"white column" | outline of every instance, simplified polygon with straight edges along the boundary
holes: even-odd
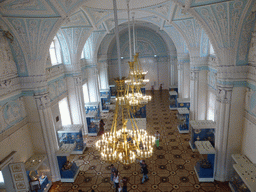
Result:
[[[55,153],[58,149],[57,137],[54,125],[50,104],[50,97],[49,99],[47,92],[43,94],[34,96],[37,106],[41,123],[42,127],[43,136],[49,163],[50,168],[52,176],[52,179],[54,182],[60,180],[60,175],[59,168],[57,160]]]
[[[190,73],[190,119],[193,120],[198,120],[198,100],[199,84],[199,70],[191,70]]]
[[[98,83],[98,71],[96,67],[97,66],[92,66],[87,68],[88,72],[87,70],[88,78],[88,84],[89,92],[90,102],[100,102],[99,86]]]
[[[85,109],[84,105],[84,101],[82,85],[82,76],[73,76],[74,87],[74,91],[73,95],[75,103],[73,101],[73,105],[74,105],[78,106],[75,108],[78,110],[74,111],[72,110],[71,114],[76,113],[78,114],[76,115],[80,117],[76,119],[78,120],[77,121],[73,121],[74,124],[83,124],[84,130],[84,134],[86,134],[88,133],[86,117]]]
[[[100,85],[101,85],[100,89],[109,89],[109,85],[108,74],[108,66],[107,61],[104,61],[99,63],[100,68],[99,72],[100,80]]]
[[[183,98],[184,86],[184,63],[182,61],[178,60],[178,96],[179,98]]]
[[[228,137],[229,133],[230,115],[231,104],[232,92],[233,87],[224,87],[218,86],[217,94],[216,111],[217,109],[216,128],[215,138],[216,158],[216,165],[215,180],[222,181],[226,181],[228,173],[227,172],[227,157]]]
[[[176,58],[170,58],[170,64],[168,70],[169,68],[169,74],[168,72],[169,76],[169,79],[168,84],[169,82],[168,86],[174,86],[175,84],[175,65],[177,62]]]

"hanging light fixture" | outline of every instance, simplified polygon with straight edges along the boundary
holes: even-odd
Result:
[[[153,153],[153,147],[155,143],[155,137],[148,135],[146,131],[138,128],[136,121],[134,117],[135,112],[147,104],[151,100],[151,96],[147,96],[142,94],[141,89],[149,80],[145,79],[146,74],[142,69],[138,59],[138,54],[136,53],[134,57],[134,61],[132,61],[131,54],[130,30],[129,13],[129,0],[127,0],[129,40],[130,52],[130,56],[129,69],[130,67],[129,76],[127,79],[119,75],[119,78],[116,78],[115,81],[117,89],[116,106],[113,120],[111,130],[103,134],[101,139],[96,142],[96,149],[100,151],[102,160],[109,162],[114,162],[118,161],[123,164],[129,164],[134,163],[136,159],[143,159],[151,157]],[[121,114],[122,126],[117,128],[118,122],[117,124],[119,114]],[[113,0],[114,9],[115,13],[115,20],[117,24],[116,4],[116,0]],[[132,129],[127,129],[127,123],[130,119]],[[119,64],[119,72],[121,71]],[[120,58],[120,55],[117,56]]]

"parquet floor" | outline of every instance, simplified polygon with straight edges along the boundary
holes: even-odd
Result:
[[[198,180],[194,170],[195,163],[200,159],[200,154],[192,152],[189,145],[190,135],[188,134],[180,134],[177,129],[177,122],[176,115],[177,111],[170,111],[169,106],[168,91],[165,89],[161,95],[157,90],[154,94],[152,100],[147,106],[147,129],[149,134],[155,134],[156,130],[160,131],[161,136],[159,148],[156,148],[152,157],[146,160],[149,170],[149,180],[143,184],[140,184],[142,179],[142,174],[140,174],[140,168],[139,163],[135,163],[128,166],[123,166],[122,164],[116,163],[113,165],[119,170],[121,177],[128,177],[128,191],[131,192],[231,192],[227,182],[200,183]],[[69,158],[76,162],[80,167],[80,171],[78,176],[74,183],[64,183],[58,182],[54,183],[50,191],[51,192],[78,192],[78,190],[85,192],[89,192],[93,189],[98,192],[114,191],[113,185],[110,181],[110,164],[105,162],[101,161],[99,152],[95,150],[94,145],[95,141],[99,139],[96,137],[87,137],[87,148],[83,155],[73,155]],[[103,114],[102,118],[105,120],[105,131],[110,130],[113,117],[113,112]]]

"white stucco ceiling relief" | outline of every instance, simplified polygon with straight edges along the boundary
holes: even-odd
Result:
[[[170,0],[139,0],[141,1],[135,0],[130,0],[130,8],[131,10],[135,9],[139,9],[149,7],[156,5],[161,4],[165,2],[167,2]],[[108,9],[109,10],[113,10],[113,0],[88,0],[85,4],[85,6],[89,8],[104,9],[104,10]],[[117,9],[120,10],[126,10],[127,8],[127,1],[125,0],[117,0]]]

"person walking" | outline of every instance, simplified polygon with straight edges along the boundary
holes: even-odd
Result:
[[[160,133],[157,131],[156,130],[155,137],[155,141],[156,147],[159,147],[159,145]]]
[[[141,184],[145,183],[144,182],[149,180],[147,173],[148,175],[147,163],[146,165],[145,160],[143,160],[142,163],[142,168],[143,176]]]
[[[162,93],[162,89],[163,87],[161,83],[159,88],[160,94]]]
[[[119,178],[118,171],[117,171],[113,173],[115,174],[114,175],[113,179],[114,183],[114,187],[116,188],[116,192],[118,192],[119,188]]]
[[[114,173],[118,171],[117,170],[114,166],[115,165],[111,164],[111,169],[110,167],[111,173],[111,180],[113,183]]]
[[[104,126],[105,124],[102,118],[100,121],[99,127],[100,125],[100,131],[99,129],[98,136],[99,136],[103,134],[104,134]]]
[[[127,185],[128,179],[125,177],[124,176],[122,180],[123,184],[123,189],[122,187],[123,191],[123,192],[127,192]]]

